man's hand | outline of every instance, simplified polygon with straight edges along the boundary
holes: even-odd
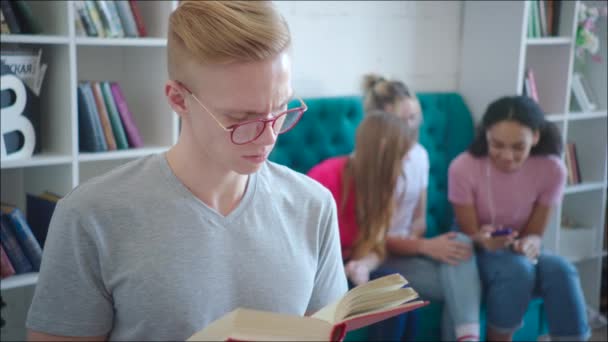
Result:
[[[520,239],[515,240],[512,247],[514,252],[525,255],[527,257],[534,263],[535,263],[540,253],[541,245],[541,237],[537,235],[528,235]]]
[[[478,233],[472,239],[485,249],[489,251],[494,251],[506,248],[513,244],[519,232],[515,231],[508,235],[492,237],[491,234],[495,231],[499,229],[491,225],[483,225],[480,229]]]
[[[459,241],[453,240],[457,237],[457,232],[448,232],[431,239],[422,240],[420,248],[420,253],[434,259],[451,265],[455,265],[470,258],[472,254],[472,249],[469,244]]]

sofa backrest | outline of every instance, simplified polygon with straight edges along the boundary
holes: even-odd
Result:
[[[427,236],[431,237],[450,229],[453,218],[452,210],[447,198],[447,170],[452,159],[468,147],[473,138],[473,122],[471,114],[460,95],[455,93],[418,93],[424,119],[420,132],[420,142],[428,151],[430,162],[427,213]],[[299,172],[305,173],[315,165],[327,158],[350,153],[353,149],[356,129],[364,115],[361,96],[343,96],[341,97],[309,98],[304,99],[309,108],[295,128],[279,138],[274,150],[269,159],[273,161],[287,166]]]

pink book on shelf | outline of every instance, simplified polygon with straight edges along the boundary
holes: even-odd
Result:
[[[0,270],[1,278],[3,279],[12,275],[16,274],[15,270],[12,265],[9,259],[2,246],[0,246],[0,264],[1,268]]]
[[[539,102],[538,94],[537,90],[537,86],[535,80],[534,74],[531,68],[529,68],[527,72],[530,85],[531,96],[538,104]]]
[[[124,96],[120,86],[117,82],[111,82],[111,91],[116,105],[118,109],[123,126],[127,135],[129,146],[135,148],[143,146],[142,138],[138,129],[134,121],[131,113],[128,107]]]

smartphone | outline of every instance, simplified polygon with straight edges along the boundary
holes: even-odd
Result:
[[[502,228],[495,231],[491,233],[491,235],[492,237],[505,236],[510,234],[514,231],[512,230],[514,229],[506,227],[508,228]]]

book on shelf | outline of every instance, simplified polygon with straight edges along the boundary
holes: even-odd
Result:
[[[0,8],[0,33],[3,34],[10,34],[11,32],[8,23],[6,19],[3,11],[1,7]]]
[[[528,14],[527,37],[530,38],[537,38],[551,36],[557,36],[558,34],[559,19],[561,8],[561,1],[557,0],[532,0],[528,2]]]
[[[46,191],[38,195],[27,193],[26,196],[26,219],[36,239],[43,250],[51,219],[57,204],[61,196],[51,192]]]
[[[2,213],[0,216],[0,242],[17,274],[26,273],[30,272],[34,270],[32,264],[25,254],[20,245],[13,230],[11,221],[9,217]]]
[[[80,152],[95,152],[142,147],[143,141],[125,99],[122,89],[117,82],[103,81],[80,81],[78,88],[79,138]]]
[[[82,152],[99,152],[108,150],[104,135],[91,86],[89,82],[80,82],[78,86],[78,108],[79,144],[79,150]]]
[[[574,143],[567,143],[566,145],[564,159],[565,157],[565,162],[567,170],[567,184],[570,185],[580,184],[582,182],[582,178],[580,172],[580,168],[576,151],[576,147]]]
[[[414,310],[428,304],[427,301],[420,300],[417,292],[410,287],[404,287],[409,283],[400,274],[391,274],[353,288],[337,301],[323,308],[313,315],[308,317],[241,308],[236,309],[210,324],[202,330],[190,337],[187,341],[256,341],[260,340],[273,341],[296,341],[311,340],[340,341],[344,339],[346,332],[361,328],[397,315]]]
[[[17,273],[16,272],[5,251],[1,244],[0,245],[0,278],[4,279],[5,278],[13,275]]]
[[[34,271],[38,271],[39,269],[42,257],[42,250],[37,240],[31,230],[23,212],[15,206],[8,204],[2,204],[0,207],[2,215],[7,218],[13,233],[22,250],[27,258],[30,262]]]
[[[102,127],[107,144],[107,148],[109,151],[116,150],[117,148],[111,125],[106,107],[99,82],[95,81],[92,81],[91,84],[96,105]]]
[[[145,25],[136,1],[126,1],[100,0],[96,1],[88,0],[73,1],[73,5],[76,12],[75,20],[77,26],[82,27],[77,34],[81,36],[115,38],[130,37],[142,37],[146,36]]]
[[[2,34],[38,34],[42,32],[42,27],[36,18],[33,14],[28,1],[22,0],[2,0],[0,3],[0,8],[2,15],[6,21],[6,26],[8,27],[2,29]]]
[[[577,103],[583,112],[589,112],[593,111],[597,109],[597,103],[592,102],[591,94],[592,92],[582,74],[578,72],[574,72],[572,76],[572,82],[571,89]]]
[[[529,92],[527,95],[531,98],[536,102],[539,103],[539,99],[537,85],[535,76],[533,70],[529,66],[526,70],[525,75],[525,81],[527,81],[528,88]]]

